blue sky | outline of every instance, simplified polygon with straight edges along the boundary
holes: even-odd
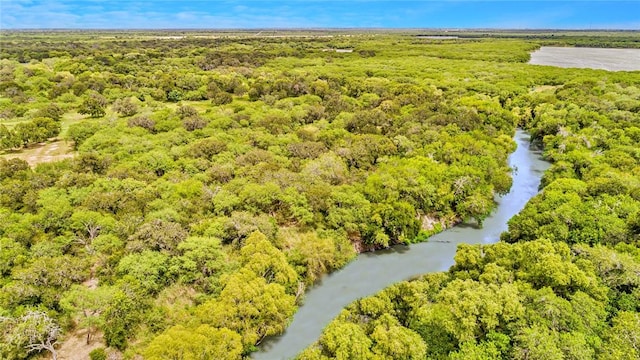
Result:
[[[478,1],[459,0],[437,1],[421,0],[407,1],[365,0],[339,1],[323,0],[243,1],[186,1],[84,0],[0,0],[0,29],[41,28],[105,29],[200,28],[342,28],[346,27],[367,28],[483,28],[533,29],[538,28],[571,29],[640,29],[640,1]]]

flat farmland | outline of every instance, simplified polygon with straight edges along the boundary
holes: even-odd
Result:
[[[539,65],[546,65],[567,68],[583,68],[602,69],[612,71],[636,71],[640,70],[640,49],[620,49],[598,48],[547,47],[542,47],[531,54],[530,64]]]

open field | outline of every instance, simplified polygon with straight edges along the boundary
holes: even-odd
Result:
[[[61,131],[59,136],[46,142],[34,144],[24,148],[0,151],[0,158],[8,159],[17,158],[26,161],[32,167],[40,163],[57,161],[73,157],[74,153],[72,148],[71,143],[63,140],[69,127],[70,126],[83,120],[86,117],[74,111],[63,115],[61,122]],[[14,128],[19,123],[27,121],[22,118],[14,118],[9,120],[5,120],[0,123],[10,129]]]
[[[33,145],[25,149],[21,149],[17,151],[9,152],[0,156],[6,159],[19,158],[29,163],[29,165],[34,166],[41,163],[57,161],[73,157],[72,149],[69,143],[61,140],[57,140],[55,141]]]
[[[640,49],[615,49],[593,48],[547,47],[543,47],[531,54],[530,64],[539,65],[548,65],[566,68],[585,68],[602,69],[612,71],[635,71],[640,70]]]

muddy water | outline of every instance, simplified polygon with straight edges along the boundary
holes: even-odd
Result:
[[[253,355],[253,359],[266,359],[271,360],[292,358],[319,338],[324,327],[348,304],[359,298],[374,294],[394,283],[414,277],[421,274],[446,270],[454,263],[453,259],[458,243],[492,243],[497,241],[501,232],[507,230],[507,221],[522,209],[528,200],[537,193],[542,174],[550,164],[541,160],[539,152],[529,148],[529,136],[522,131],[518,130],[515,137],[518,147],[509,159],[510,166],[514,169],[512,189],[507,195],[497,198],[498,206],[492,215],[485,220],[483,228],[462,224],[431,237],[428,242],[409,246],[396,246],[388,250],[362,254],[344,268],[325,277],[306,293],[304,304],[299,309],[286,332],[280,336],[267,339]]]
[[[542,47],[538,50],[532,53],[529,64],[538,65],[547,65],[568,68],[583,68],[602,69],[612,71],[635,71],[640,70],[640,49],[619,49],[597,48],[546,47]]]

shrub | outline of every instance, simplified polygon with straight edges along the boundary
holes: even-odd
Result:
[[[107,359],[107,355],[105,349],[103,348],[96,348],[89,353],[89,356],[90,360],[105,360]]]

